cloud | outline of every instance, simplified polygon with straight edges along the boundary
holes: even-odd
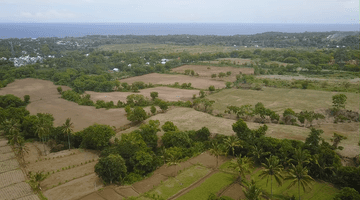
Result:
[[[60,11],[52,10],[48,10],[50,11],[42,12],[38,12],[34,13],[28,12],[21,12],[20,16],[30,19],[46,20],[57,19],[73,19],[78,17],[75,13]]]

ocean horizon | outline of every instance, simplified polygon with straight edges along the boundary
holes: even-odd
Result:
[[[17,38],[60,37],[80,37],[88,35],[179,35],[183,34],[194,35],[217,35],[221,36],[242,35],[250,35],[268,32],[282,32],[291,33],[314,32],[348,31],[360,31],[360,24],[298,24],[276,23],[0,23],[0,39]]]

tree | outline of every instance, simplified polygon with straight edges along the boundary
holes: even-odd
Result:
[[[346,99],[347,101],[347,96],[343,94],[340,94],[332,96],[332,100],[333,106],[334,111],[337,111],[342,108],[345,109]]]
[[[168,109],[168,106],[167,102],[163,101],[160,101],[159,106],[163,113],[164,112]]]
[[[360,195],[359,192],[352,188],[346,187],[345,187],[341,189],[341,191],[335,195],[334,200],[355,200],[360,199]]]
[[[212,78],[216,78],[218,76],[216,74],[212,74],[211,77]]]
[[[224,143],[226,150],[226,155],[228,154],[229,150],[232,150],[232,155],[235,156],[235,147],[244,147],[241,144],[241,140],[234,136],[230,136],[224,139]]]
[[[288,189],[296,185],[297,182],[298,186],[299,200],[301,200],[300,195],[300,185],[305,193],[307,188],[311,189],[311,182],[314,181],[312,177],[308,175],[308,170],[301,164],[299,164],[295,166],[292,163],[290,170],[289,168],[288,174],[285,178],[285,180],[290,180],[291,182],[289,186],[288,185]]]
[[[30,96],[29,95],[25,95],[24,98],[24,103],[26,104],[30,103]]]
[[[205,96],[205,91],[204,90],[200,90],[199,94],[200,98],[204,98]]]
[[[232,82],[227,82],[225,83],[226,87],[227,88],[229,88],[227,89],[231,88],[232,84]]]
[[[338,149],[337,148],[341,150],[344,148],[341,146],[338,147],[338,144],[342,141],[340,140],[344,140],[348,138],[344,136],[336,133],[334,133],[333,137],[329,140],[331,140],[332,143],[333,141],[333,145],[332,145],[334,149]]]
[[[261,188],[259,188],[256,184],[254,180],[251,180],[251,183],[247,184],[247,188],[245,189],[244,187],[243,190],[244,194],[247,200],[260,200],[261,198],[262,192]]]
[[[73,131],[73,123],[71,123],[71,119],[69,118],[68,117],[62,127],[62,130],[64,134],[68,136],[68,141],[69,149],[70,151],[70,136]]]
[[[151,92],[150,95],[153,100],[158,97],[158,92]]]
[[[305,143],[305,147],[309,149],[311,152],[311,154],[315,154],[319,150],[321,138],[320,136],[323,132],[323,130],[319,129],[311,128],[311,131],[308,137],[306,138]]]
[[[166,121],[162,127],[161,127],[164,132],[177,131],[179,131],[177,127],[177,126],[174,125],[173,122],[169,121]]]
[[[232,125],[232,128],[234,132],[235,132],[239,139],[247,141],[251,136],[251,131],[248,127],[246,123],[247,122],[245,122],[241,119],[240,118],[237,122]]]
[[[259,148],[258,146],[254,145],[252,147],[251,145],[250,151],[250,155],[252,155],[252,157],[255,161],[255,164],[261,164],[261,161],[263,157],[270,154],[270,152],[266,152],[262,149],[264,148]]]
[[[218,166],[218,162],[219,156],[224,154],[224,146],[220,144],[212,143],[210,148],[209,150],[210,154],[216,156],[216,169]]]
[[[115,154],[110,154],[110,155],[100,158],[98,163],[95,166],[95,173],[103,180],[108,183],[112,184],[114,180],[114,182],[121,182],[126,175],[127,171],[127,168],[125,164],[125,160],[119,155]]]
[[[162,137],[162,141],[163,145],[167,148],[174,147],[188,148],[192,146],[191,145],[192,142],[189,136],[186,132],[178,131],[171,131],[169,132],[165,132],[163,136]]]
[[[282,185],[282,180],[283,178],[282,173],[283,167],[280,163],[279,165],[279,159],[275,156],[270,156],[270,158],[266,158],[267,163],[262,163],[262,165],[265,169],[259,175],[262,179],[266,177],[267,179],[267,183],[268,185],[269,175],[271,179],[271,198],[273,197],[272,188],[272,184],[273,176],[278,184],[278,185]]]
[[[57,90],[59,94],[61,94],[63,90],[61,86],[59,86],[58,88],[57,86]]]
[[[133,110],[130,111],[130,115],[128,112],[127,119],[130,121],[135,122],[137,123],[142,121],[146,119],[147,117],[147,115],[144,109],[141,107],[136,106]]]
[[[157,134],[160,130],[159,128],[160,124],[159,120],[150,120],[148,124],[142,124],[139,129],[141,135],[143,139],[148,146],[154,150],[156,149],[158,140]]]
[[[311,157],[308,151],[306,150],[301,149],[303,148],[296,148],[294,152],[293,159],[289,159],[289,162],[294,161],[296,165],[297,164],[301,164],[301,165],[310,163]]]
[[[41,137],[43,144],[44,148],[44,152],[46,156],[45,142],[45,138],[50,134],[50,130],[53,125],[54,118],[53,117],[51,114],[45,114],[39,113],[37,114],[39,121],[39,122],[36,126],[36,134],[37,134],[40,139]]]
[[[246,174],[250,173],[251,172],[252,164],[251,160],[247,157],[246,156],[242,157],[241,158],[241,153],[234,162],[234,161],[231,162],[230,167],[234,169],[239,173],[239,179],[240,185],[242,182],[242,178],[245,178]]]
[[[81,147],[90,149],[101,150],[105,147],[109,145],[109,141],[111,137],[115,136],[115,131],[110,126],[106,125],[95,124],[86,128],[82,131],[77,134],[82,137]]]
[[[25,181],[37,192],[39,192],[41,190],[40,183],[47,178],[48,175],[43,172],[38,172],[34,173],[30,171],[28,173],[29,180]]]
[[[211,85],[210,87],[209,85],[209,91],[215,91],[215,86]]]
[[[175,165],[175,172],[174,176],[175,178],[178,172],[177,171],[177,166],[181,164],[178,163],[180,163],[180,159],[178,155],[179,154],[170,154],[167,159],[167,166],[170,166]]]
[[[154,115],[156,113],[156,109],[154,105],[152,105],[150,109],[151,113]]]

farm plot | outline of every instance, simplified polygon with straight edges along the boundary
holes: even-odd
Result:
[[[202,112],[200,112],[190,108],[185,108],[177,107],[169,110],[165,113],[158,114],[149,118],[145,122],[146,124],[150,120],[160,120],[160,126],[162,125],[167,121],[171,121],[181,130],[197,130],[205,126],[209,129],[212,134],[234,135],[235,133],[232,129],[232,125],[237,121],[235,120],[216,117]],[[301,140],[305,140],[305,139],[310,131],[309,129],[301,127],[284,125],[276,124],[267,124],[268,128],[266,135],[267,136],[278,138],[284,138]],[[137,129],[139,127],[134,127],[118,133],[117,132],[116,137],[120,137],[124,133],[128,133]],[[261,124],[250,122],[246,122],[249,128],[255,129],[261,126]],[[163,136],[163,132],[158,132],[159,136]]]
[[[247,64],[255,63],[254,61],[250,59],[240,58],[219,58],[213,61],[201,61],[205,63],[215,64],[219,64],[223,61],[227,62],[226,61],[231,62],[231,64],[242,65],[246,63]]]
[[[201,78],[193,77],[185,75],[178,75],[164,74],[152,73],[150,74],[134,77],[118,80],[121,82],[125,82],[129,84],[140,81],[147,83],[166,85],[173,84],[177,81],[180,85],[184,83],[191,83],[193,88],[204,89],[208,89],[209,86],[214,85],[216,89],[217,88],[224,88],[226,84],[222,81],[210,80],[206,78]]]
[[[303,110],[314,110],[318,109],[323,108],[327,109],[332,107],[332,96],[339,93],[334,92],[318,91],[313,90],[291,89],[273,88],[267,87],[260,91],[250,90],[234,89],[230,89],[224,90],[220,92],[212,94],[207,97],[208,99],[216,101],[213,105],[214,109],[219,111],[219,112],[223,113],[227,106],[231,105],[238,106],[249,104],[254,105],[259,102],[262,102],[266,108],[272,109],[280,114],[287,108],[292,108],[295,112],[299,112]],[[341,93],[347,95],[347,101],[346,108],[350,110],[359,111],[359,95],[354,93]]]
[[[0,89],[0,95],[12,94],[21,98],[25,95],[30,95],[30,99],[31,103],[27,106],[27,110],[34,115],[38,113],[50,113],[55,117],[54,126],[61,126],[67,118],[71,118],[74,125],[74,131],[79,131],[95,123],[119,127],[124,125],[130,122],[126,118],[124,109],[112,109],[108,110],[102,109],[96,109],[95,107],[87,106],[81,106],[73,102],[71,102],[61,98],[56,89],[58,87],[49,81],[28,78],[26,79],[16,80],[15,82],[11,83],[6,87]],[[70,88],[62,86],[64,91]]]
[[[328,183],[324,182],[317,182],[317,181],[312,183],[312,188],[311,190],[307,190],[304,192],[301,187],[300,194],[302,199],[313,200],[324,200],[333,199],[334,196],[339,190]],[[289,189],[288,188],[291,182],[289,179],[288,181],[284,181],[282,185],[280,186],[276,185],[276,187],[275,188],[273,184],[273,193],[275,197],[292,196],[298,197],[298,192],[297,183],[296,186]],[[258,175],[262,172],[260,171],[255,172],[251,177],[255,180],[259,187],[260,187],[266,191],[266,192],[270,193],[271,184],[267,184],[266,178],[264,179],[260,179]],[[283,175],[286,176],[286,174]]]
[[[25,181],[25,178],[23,172],[20,170],[16,170],[12,171],[8,171],[0,174],[0,188],[17,183],[19,183]]]
[[[191,100],[193,95],[197,95],[199,94],[199,90],[191,90],[174,88],[166,87],[157,87],[153,88],[142,89],[139,93],[125,92],[113,92],[103,93],[88,91],[84,92],[91,95],[91,99],[95,102],[98,100],[103,100],[106,102],[112,101],[116,104],[119,99],[122,102],[126,102],[126,98],[128,95],[135,94],[140,94],[151,99],[150,93],[153,92],[158,92],[158,98],[167,101],[186,101]]]
[[[19,168],[19,165],[16,159],[9,159],[11,160],[7,160],[0,162],[0,173],[1,173],[17,169]]]
[[[13,185],[8,186],[0,189],[0,194],[1,199],[15,199],[26,196],[33,193],[32,189],[31,188],[27,183],[23,182],[19,183],[17,183]]]
[[[211,193],[216,193],[220,191],[234,182],[235,178],[235,176],[234,175],[220,172],[214,174],[210,177],[205,180],[201,185],[197,187],[192,189],[191,191],[180,197],[175,199],[182,200],[193,199],[202,200],[206,200]]]
[[[217,80],[230,81],[232,82],[236,80],[236,75],[240,73],[245,74],[253,74],[255,69],[251,68],[245,68],[225,67],[208,66],[200,65],[184,65],[176,68],[173,68],[171,71],[179,73],[184,73],[186,69],[187,70],[194,70],[194,72],[199,74],[199,77],[205,77],[211,79],[211,74],[216,74],[217,78],[213,78],[212,80]],[[223,78],[218,78],[218,73],[222,73],[221,72],[226,74],[227,72],[231,72],[231,75],[228,76]]]

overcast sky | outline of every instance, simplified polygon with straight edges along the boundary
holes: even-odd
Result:
[[[354,24],[359,23],[359,4],[360,0],[0,0],[0,22],[37,22],[41,23],[46,22],[90,22],[102,23],[109,22],[132,23],[244,23],[329,23]]]

